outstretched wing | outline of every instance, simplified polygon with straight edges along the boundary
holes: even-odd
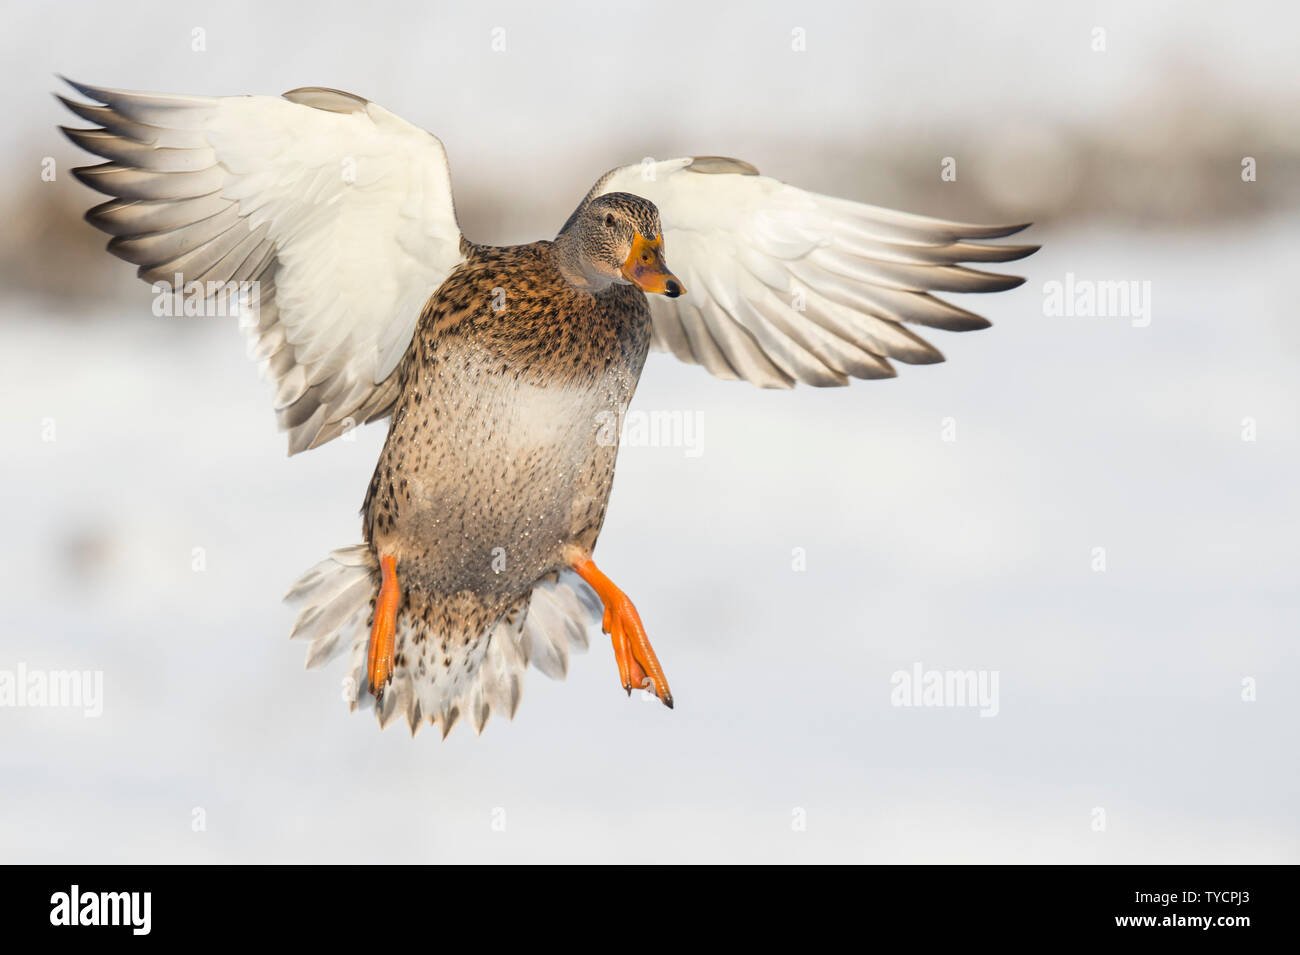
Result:
[[[675,299],[650,295],[655,344],[721,378],[741,378],[766,387],[791,387],[797,381],[819,386],[844,385],[851,378],[894,377],[890,358],[909,363],[941,362],[944,357],[903,323],[961,331],[989,326],[988,320],[930,295],[933,291],[982,292],[1014,288],[1024,279],[975,271],[956,263],[1010,261],[1031,254],[1038,246],[984,244],[968,240],[1008,236],[1026,226],[978,226],[932,219],[807,192],[760,174],[746,162],[718,157],[694,157],[621,167],[603,176],[587,199],[610,192],[628,192],[653,201],[660,211],[667,264],[686,286],[687,294]]]
[[[251,353],[275,384],[275,407],[281,428],[289,432],[290,454],[320,445],[354,425],[388,414],[397,395],[399,366],[424,303],[463,258],[444,148],[437,138],[365,99],[333,90],[306,88],[275,96],[204,97],[126,92],[72,84],[80,93],[102,105],[88,105],[59,97],[70,110],[99,128],[63,130],[73,142],[109,162],[74,170],[81,182],[116,198],[89,211],[88,221],[113,236],[108,250],[139,266],[139,276],[152,283],[201,283],[205,289],[256,282],[257,305],[245,319]]]

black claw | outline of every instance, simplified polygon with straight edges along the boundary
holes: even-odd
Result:
[[[667,708],[673,709],[674,705],[672,695],[667,695],[669,696],[664,697],[662,701]]]

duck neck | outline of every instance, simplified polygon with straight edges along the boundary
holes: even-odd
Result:
[[[552,245],[554,261],[557,268],[567,283],[577,289],[593,293],[601,292],[613,284],[613,279],[592,269],[579,246],[576,230],[566,229],[559,234]]]

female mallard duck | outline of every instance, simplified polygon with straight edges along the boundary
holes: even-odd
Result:
[[[528,662],[552,676],[564,676],[570,646],[585,646],[588,617],[602,606],[624,689],[646,688],[671,707],[672,693],[632,602],[591,561],[612,485],[617,447],[606,425],[627,409],[652,343],[725,379],[742,378],[764,387],[825,386],[896,374],[889,360],[930,364],[943,356],[901,323],[962,331],[989,325],[985,319],[933,297],[929,291],[997,291],[1020,285],[1020,278],[976,272],[956,263],[1018,260],[1036,248],[969,241],[1010,235],[1024,226],[978,226],[935,220],[801,191],[732,158],[685,158],[620,167],[602,176],[553,240],[506,248],[474,245],[461,235],[455,216],[445,153],[441,141],[361,97],[316,87],[273,96],[214,98],[132,93],[71,84],[101,106],[62,100],[97,129],[64,130],[74,142],[109,162],[75,171],[82,182],[116,198],[89,211],[88,220],[113,236],[109,250],[136,265],[145,281],[205,296],[252,288],[244,310],[251,351],[275,384],[275,407],[293,455],[383,416],[393,420],[363,506],[364,544],[337,551],[307,574],[289,594],[305,604],[293,634],[310,639],[309,667],[351,642],[355,705],[373,697],[381,725],[402,713],[413,731],[426,719],[447,732],[463,713],[480,732],[493,708],[514,716]]]

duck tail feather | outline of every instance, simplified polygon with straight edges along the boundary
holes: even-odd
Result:
[[[425,723],[437,726],[444,738],[462,718],[480,734],[493,713],[513,719],[521,700],[526,669],[530,663],[552,679],[564,679],[571,654],[588,649],[588,627],[600,613],[600,601],[583,580],[569,571],[539,583],[477,638],[465,641],[463,635],[433,633],[423,616],[404,604],[398,615],[392,679],[378,702],[367,690],[368,645],[373,612],[381,581],[379,565],[366,544],[338,550],[306,572],[285,598],[302,607],[291,637],[308,641],[307,667],[318,667],[350,650],[344,694],[352,710],[373,709],[382,728],[396,721],[405,722],[413,735]]]

